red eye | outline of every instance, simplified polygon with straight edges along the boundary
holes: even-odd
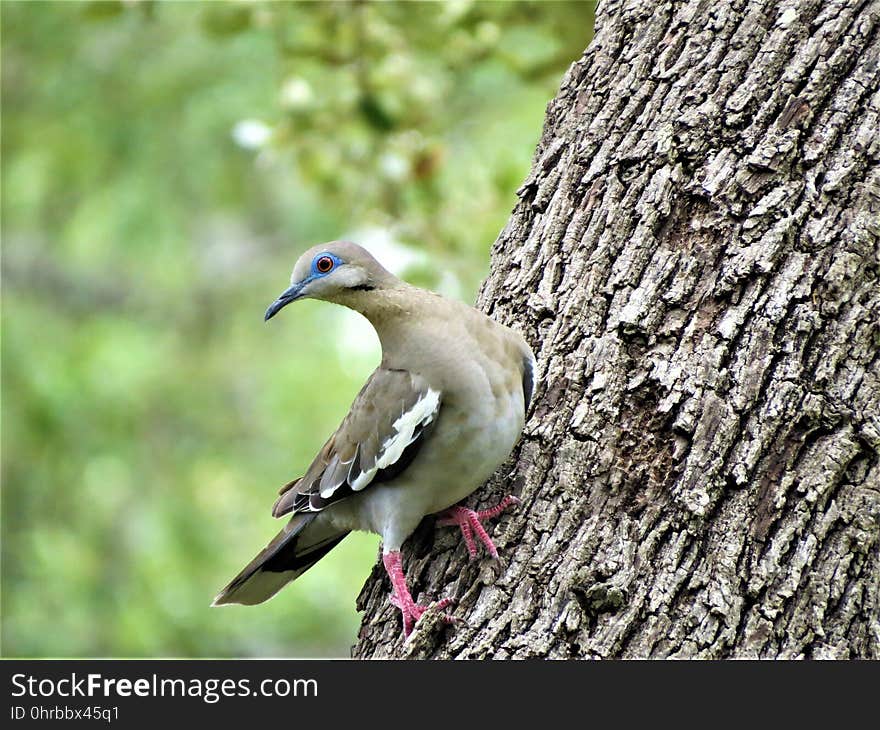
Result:
[[[323,256],[317,259],[315,266],[318,272],[322,273],[326,273],[330,271],[334,266],[334,262],[332,258],[328,256]]]

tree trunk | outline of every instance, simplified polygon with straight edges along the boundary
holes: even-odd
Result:
[[[594,41],[569,71],[548,111],[541,141],[512,217],[493,248],[493,267],[478,300],[483,310],[523,331],[536,350],[540,379],[522,440],[510,461],[469,503],[486,505],[509,491],[523,498],[519,510],[501,518],[493,531],[504,565],[483,557],[471,563],[456,531],[423,525],[405,546],[407,575],[421,600],[456,596],[461,624],[443,628],[429,612],[406,643],[380,565],[375,569],[358,602],[367,611],[354,656],[455,658],[728,657],[880,658],[880,114],[880,3],[852,1],[618,0],[599,4]]]

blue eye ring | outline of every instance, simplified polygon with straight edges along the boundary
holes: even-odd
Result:
[[[338,265],[342,263],[336,256],[325,252],[317,255],[313,260],[311,268],[313,276],[324,276],[334,270]]]

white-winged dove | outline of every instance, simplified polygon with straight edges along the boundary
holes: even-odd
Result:
[[[293,269],[290,287],[266,310],[266,321],[295,299],[315,298],[343,305],[364,315],[374,327],[382,345],[382,360],[355,399],[347,415],[302,476],[284,486],[272,512],[275,517],[292,514],[287,526],[219,593],[213,605],[235,603],[252,605],[265,601],[323,557],[353,529],[374,532],[383,538],[383,561],[393,587],[392,601],[401,611],[407,636],[425,608],[414,603],[402,570],[400,548],[425,515],[440,512],[440,524],[458,524],[472,558],[476,555],[475,533],[494,558],[498,553],[481,523],[517,501],[509,496],[494,508],[480,512],[453,505],[473,493],[509,455],[521,432],[534,383],[535,359],[529,346],[519,334],[467,305],[405,283],[383,268],[366,250],[351,242],[334,242],[314,247],[302,255]],[[436,605],[442,609],[450,603],[447,598]]]

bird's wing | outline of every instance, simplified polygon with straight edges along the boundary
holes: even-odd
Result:
[[[438,417],[441,405],[441,392],[431,387],[423,377],[405,370],[380,368],[374,372],[355,399],[348,414],[338,429],[325,444],[304,475],[282,487],[279,498],[273,508],[273,516],[279,517],[290,512],[314,512],[375,484],[397,477],[409,466]]]

